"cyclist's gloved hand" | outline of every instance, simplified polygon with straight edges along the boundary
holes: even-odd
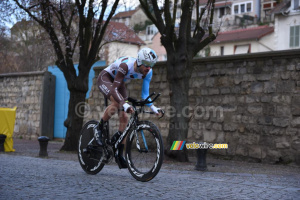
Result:
[[[124,103],[123,105],[124,111],[128,113],[132,113],[133,111],[132,107],[127,103]]]
[[[160,110],[162,109],[155,107],[157,106],[151,105],[150,107],[155,114],[159,114],[159,110]]]

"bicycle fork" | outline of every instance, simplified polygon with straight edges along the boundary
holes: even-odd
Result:
[[[144,147],[146,147],[142,149],[140,145],[138,134],[138,131],[136,130],[135,129],[136,142],[136,146],[139,151],[139,152],[143,152],[147,153],[148,151],[148,147],[147,143],[143,130],[139,131],[143,142],[144,143]]]

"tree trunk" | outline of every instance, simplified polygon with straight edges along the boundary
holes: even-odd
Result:
[[[188,70],[188,61],[184,59],[181,60],[177,59],[183,56],[175,56],[174,59],[177,62],[173,62],[173,66],[168,66],[168,69],[173,69],[168,71],[168,79],[170,87],[170,106],[174,109],[175,107],[176,112],[171,114],[169,125],[169,133],[167,139],[165,154],[171,158],[173,158],[181,162],[188,162],[188,156],[186,148],[183,148],[183,150],[170,150],[171,147],[174,141],[185,141],[187,137],[189,125],[189,108],[188,110],[189,102],[189,98],[188,94],[189,88],[189,81],[191,74]],[[168,64],[172,65],[172,63]]]
[[[77,151],[79,137],[81,128],[82,128],[85,110],[85,99],[86,93],[85,93],[81,91],[72,90],[71,92],[70,90],[70,98],[69,103],[68,116],[64,123],[67,129],[67,131],[64,144],[61,149],[61,150],[68,151]]]

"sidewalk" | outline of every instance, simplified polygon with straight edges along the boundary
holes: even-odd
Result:
[[[275,164],[271,164],[253,163],[238,161],[218,159],[213,158],[208,155],[207,158],[207,162],[208,172],[235,173],[258,174],[266,174],[284,176],[298,176],[300,179],[300,167],[292,163],[288,165]],[[19,155],[33,157],[39,157],[39,143],[37,140],[33,140],[17,139],[15,137],[13,148],[17,151],[13,152],[8,152],[5,154],[12,155]],[[63,152],[59,151],[63,144],[63,142],[57,141],[49,141],[47,150],[48,152],[48,159],[65,160],[78,161],[77,154],[76,152]],[[196,164],[196,157],[190,157],[190,162],[180,163],[169,159],[165,157],[162,169],[176,170],[193,171]],[[117,165],[114,161],[109,165]]]

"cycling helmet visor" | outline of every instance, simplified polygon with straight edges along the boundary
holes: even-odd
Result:
[[[146,60],[142,60],[142,65],[144,65],[144,66],[152,68],[155,64],[156,63],[152,62]]]

